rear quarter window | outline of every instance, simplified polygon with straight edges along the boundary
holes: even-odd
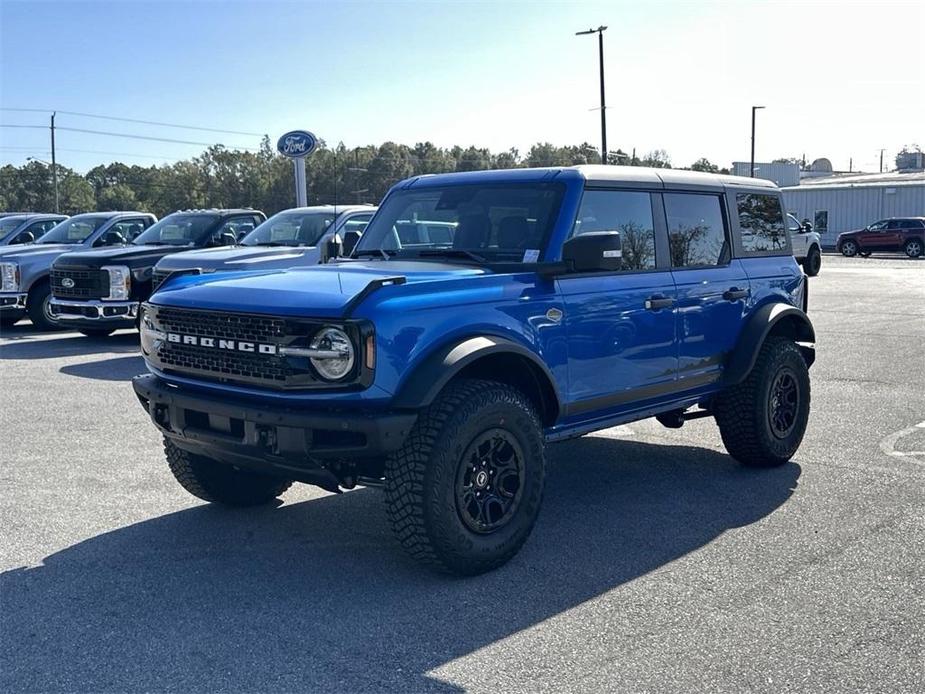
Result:
[[[748,193],[738,193],[736,198],[741,244],[744,254],[764,254],[782,252],[789,252],[789,238],[786,227],[783,209],[779,197],[775,195]]]

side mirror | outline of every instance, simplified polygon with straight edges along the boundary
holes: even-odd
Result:
[[[237,239],[234,233],[229,231],[225,231],[215,236],[213,241],[216,246],[223,246],[234,245],[237,243]]]
[[[622,269],[622,244],[620,232],[614,230],[606,231],[590,232],[573,237],[563,244],[562,257],[563,261],[570,264],[573,272],[618,271]]]
[[[343,244],[338,234],[334,234],[332,238],[326,242],[321,262],[326,263],[343,255]]]
[[[103,237],[103,245],[118,245],[125,244],[126,242],[125,238],[121,232],[117,230],[109,230]]]
[[[14,244],[25,244],[32,243],[36,240],[34,234],[30,231],[27,230],[20,233],[11,243]]]
[[[353,230],[345,232],[342,251],[344,256],[350,256],[359,241],[361,236],[360,232]]]

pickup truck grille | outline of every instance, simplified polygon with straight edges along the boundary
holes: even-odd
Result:
[[[155,270],[152,274],[152,292],[157,290],[161,283],[168,277],[170,273],[166,271],[159,271]]]
[[[159,331],[168,335],[167,339],[156,342],[153,354],[147,354],[156,366],[167,371],[196,374],[223,381],[265,385],[274,388],[321,386],[306,359],[287,357],[275,353],[277,347],[288,344],[312,334],[322,325],[265,316],[171,308],[146,305],[145,315]],[[240,350],[241,342],[252,346],[253,351]],[[209,338],[208,346],[204,346],[200,338]],[[263,345],[266,351],[260,352]]]
[[[97,269],[75,268],[62,267],[51,269],[51,286],[53,297],[67,299],[98,299],[109,295],[109,280],[107,272]],[[66,287],[62,284],[67,278],[73,282],[73,286]]]

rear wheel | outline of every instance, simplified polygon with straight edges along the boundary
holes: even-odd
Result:
[[[846,257],[852,257],[858,254],[859,249],[856,242],[848,240],[843,242],[841,246],[841,250],[842,254]]]
[[[755,364],[748,376],[742,383],[728,389],[717,398],[714,408],[714,413],[725,446],[730,455],[744,465],[752,467],[773,467],[787,462],[797,450],[804,436],[810,409],[810,385],[807,365],[796,344],[787,338],[770,336],[762,346]]]
[[[807,255],[803,262],[804,270],[807,276],[817,276],[821,268],[821,254],[819,249],[816,245],[811,246]]]
[[[115,329],[97,328],[82,328],[77,331],[85,336],[92,337],[105,337],[111,334]]]
[[[465,380],[449,385],[420,416],[403,447],[389,458],[386,464],[386,498],[388,518],[397,537],[411,557],[438,570],[463,575],[479,574],[502,566],[518,552],[530,534],[539,512],[545,478],[545,452],[541,424],[529,399],[518,390],[493,381]]]
[[[30,319],[35,327],[43,331],[47,331],[60,329],[60,327],[53,319],[50,309],[50,304],[51,296],[50,285],[46,280],[31,289],[27,301],[27,311]]]
[[[921,241],[917,239],[909,239],[904,246],[904,250],[907,256],[911,258],[917,258],[922,255],[923,249],[923,245]]]
[[[164,448],[169,468],[177,481],[191,494],[206,501],[234,507],[243,507],[267,504],[287,490],[292,484],[291,480],[242,469],[182,450],[165,437]]]

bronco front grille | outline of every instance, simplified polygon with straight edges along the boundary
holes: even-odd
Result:
[[[163,336],[156,340],[146,339],[143,326],[142,344],[147,356],[156,367],[168,372],[191,374],[221,381],[263,385],[272,388],[333,387],[330,383],[318,377],[308,358],[279,354],[277,348],[281,346],[306,346],[316,331],[326,324],[320,321],[290,319],[267,316],[163,307],[146,304],[144,323],[150,322]],[[336,387],[357,386],[366,374],[357,369],[357,378],[338,383]],[[360,344],[362,331],[357,324],[346,328],[356,337],[354,344]],[[242,351],[239,346],[246,342],[252,351]],[[210,338],[208,347],[201,344],[201,338]]]
[[[51,285],[52,293],[56,298],[75,299],[98,299],[109,295],[109,280],[108,273],[99,269],[86,269],[62,267],[51,269]],[[72,282],[74,286],[63,286]]]

